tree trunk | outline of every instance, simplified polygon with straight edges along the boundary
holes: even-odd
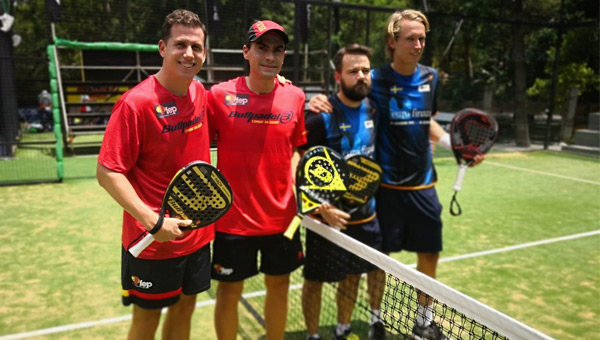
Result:
[[[493,107],[493,96],[495,88],[494,84],[486,84],[484,88],[483,105],[483,110],[487,112],[491,112]]]
[[[561,132],[560,137],[562,142],[570,142],[573,134],[574,117],[575,117],[579,91],[577,87],[571,87],[568,96],[567,100],[568,104],[567,111],[562,115],[561,124]]]
[[[514,73],[513,77],[514,83],[514,91],[515,105],[514,109],[515,125],[515,135],[516,145],[522,147],[529,147],[530,143],[529,126],[527,108],[526,85],[526,67],[524,61],[524,28],[520,25],[512,26],[513,38],[512,54],[514,66]],[[516,0],[514,3],[514,17],[518,19],[521,15],[523,8],[523,4],[522,0]]]

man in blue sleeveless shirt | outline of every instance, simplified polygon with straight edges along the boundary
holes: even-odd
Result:
[[[376,128],[376,121],[379,115],[374,103],[367,96],[371,90],[370,69],[370,60],[371,50],[365,46],[354,44],[340,49],[333,58],[335,69],[335,78],[339,86],[339,91],[328,99],[334,109],[331,114],[319,114],[309,113],[306,117],[307,144],[301,148],[305,149],[317,145],[327,146],[339,152],[345,157],[357,154],[375,158]],[[371,315],[369,340],[382,340],[385,336],[385,330],[380,317],[380,308],[385,279],[384,272],[365,261],[353,255],[309,230],[306,237],[306,256],[304,270],[305,279],[302,292],[303,310],[309,340],[319,340],[318,329],[322,282],[339,282],[337,297],[337,325],[333,335],[333,340],[348,340],[357,338],[350,328],[351,317],[356,299],[361,273],[367,273],[368,291],[370,301]],[[382,243],[381,233],[375,211],[375,200],[372,199],[360,209],[349,215],[335,208],[321,207],[320,211],[325,220],[330,226],[342,228],[344,233],[380,251]]]

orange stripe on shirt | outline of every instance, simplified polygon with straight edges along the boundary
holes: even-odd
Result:
[[[408,187],[398,186],[382,183],[381,182],[381,187],[383,187],[396,190],[410,191],[426,189],[430,188],[435,186],[437,182],[433,182],[433,183],[426,185],[420,186],[416,186]]]

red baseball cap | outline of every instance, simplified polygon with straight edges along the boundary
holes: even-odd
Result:
[[[250,46],[250,44],[258,39],[264,34],[269,31],[277,31],[281,35],[286,45],[290,41],[282,26],[272,21],[268,20],[261,20],[263,21],[258,21],[251,25],[249,29],[245,46]]]

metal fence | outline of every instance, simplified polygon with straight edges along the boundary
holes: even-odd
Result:
[[[383,27],[389,15],[400,6],[420,9],[427,14],[432,26],[422,63],[435,66],[440,72],[439,110],[443,112],[454,112],[466,106],[479,107],[491,112],[501,121],[501,138],[507,141],[514,140],[516,100],[513,75],[516,58],[504,37],[512,35],[517,27],[525,30],[526,43],[534,41],[545,46],[525,46],[524,56],[526,86],[532,86],[535,79],[545,72],[551,79],[554,74],[546,72],[558,54],[538,53],[556,46],[559,50],[561,37],[566,34],[578,35],[598,46],[598,17],[576,23],[563,23],[559,10],[546,17],[530,12],[526,17],[511,17],[510,2],[498,1],[493,13],[474,10],[458,13],[440,7],[441,1],[430,1],[432,8],[427,8],[428,1],[381,1],[386,7],[331,1],[177,0],[167,2],[134,0],[61,1],[60,22],[50,14],[45,0],[13,1],[10,11],[15,18],[14,26],[6,32],[0,30],[0,87],[2,91],[0,150],[4,161],[0,162],[0,184],[16,182],[12,174],[25,172],[5,165],[23,157],[21,151],[33,146],[53,158],[57,153],[57,141],[38,98],[41,91],[50,89],[47,46],[54,43],[54,37],[81,42],[113,42],[157,45],[163,18],[175,8],[185,8],[196,12],[207,25],[209,33],[209,57],[200,76],[208,85],[243,74],[245,65],[240,51],[249,25],[256,19],[272,19],[282,23],[291,38],[282,74],[306,90],[308,95],[334,90],[333,70],[329,61],[338,48],[349,43],[362,43],[373,48],[372,66],[377,67],[389,62],[384,55]],[[97,104],[82,105],[94,88],[80,88],[111,74],[133,84],[157,70],[161,59],[151,52],[112,54],[106,51],[59,49],[63,76],[73,84],[63,84],[62,91],[72,91],[70,108],[64,107],[61,111],[100,110]],[[561,113],[548,98],[530,97],[525,105],[532,140],[557,142]],[[574,127],[585,125],[588,113],[598,110],[598,90],[580,93],[574,118]],[[60,180],[60,171],[50,168],[35,181]],[[598,73],[598,52],[592,55],[590,65]],[[102,85],[116,92],[123,90],[113,81]],[[68,132],[59,147],[69,147],[71,141]],[[474,53],[482,49],[489,51],[484,55]],[[62,111],[61,120],[67,119]],[[523,0],[527,8],[530,1]]]

